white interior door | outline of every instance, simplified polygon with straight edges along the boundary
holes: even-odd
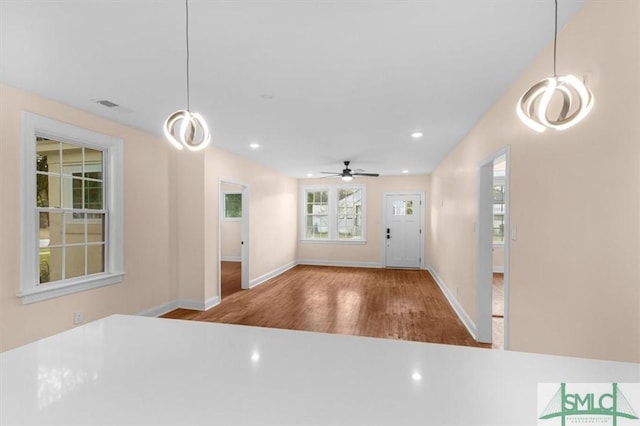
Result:
[[[421,268],[421,243],[422,237],[421,222],[422,205],[421,207],[421,194],[390,194],[385,196],[385,267]]]

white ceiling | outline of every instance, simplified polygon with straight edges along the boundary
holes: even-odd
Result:
[[[343,160],[352,160],[352,167],[394,176],[406,168],[411,174],[431,172],[553,37],[553,0],[386,0],[382,1],[292,0],[190,0],[191,110],[202,113],[212,129],[214,145],[299,178],[310,172],[341,170]],[[186,107],[184,1],[180,0],[0,0],[0,81],[161,136],[163,122],[170,113]],[[560,25],[567,21],[582,5],[585,0],[559,0]],[[123,106],[114,111],[93,102],[104,98]],[[425,137],[414,141],[409,135],[419,129]],[[247,146],[256,140],[262,147],[254,151]]]

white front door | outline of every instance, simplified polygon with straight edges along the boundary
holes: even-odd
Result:
[[[421,242],[422,238],[421,225],[421,214],[422,210],[420,194],[388,194],[385,199],[385,267],[421,268]]]

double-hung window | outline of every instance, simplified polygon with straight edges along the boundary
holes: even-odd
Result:
[[[355,242],[365,242],[365,187],[354,185],[328,185],[326,186],[308,186],[303,188],[303,204],[302,209],[303,213],[302,224],[303,222],[302,239],[310,241]]]
[[[122,235],[123,224],[122,205],[122,140],[28,113],[23,113],[22,174],[22,224],[21,281],[19,295],[25,303],[33,302],[119,282],[123,276]]]

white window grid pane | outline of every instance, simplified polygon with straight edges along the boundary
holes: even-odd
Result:
[[[46,248],[61,248],[61,281],[69,278],[67,268],[67,248],[78,247],[83,247],[83,273],[79,276],[88,276],[88,246],[102,245],[106,248],[102,252],[102,265],[103,273],[106,263],[106,253],[109,217],[109,213],[105,205],[106,201],[105,192],[105,154],[102,150],[101,164],[93,162],[89,168],[85,163],[85,147],[68,143],[58,143],[59,166],[57,171],[41,172],[35,172],[40,175],[57,177],[62,180],[59,186],[60,192],[58,199],[62,202],[60,206],[36,207],[36,214],[39,218],[41,212],[62,213],[61,234],[61,244],[48,244]],[[91,182],[100,183],[102,209],[95,209],[85,208],[85,182]],[[95,220],[103,221],[103,241],[97,242],[88,242],[88,226],[90,222]],[[72,225],[79,225],[83,225],[83,243],[77,243],[67,242],[67,226]],[[80,147],[80,159],[72,161],[67,154],[67,162],[64,157],[63,148],[71,146]],[[81,183],[80,188],[79,199],[74,199],[73,184],[74,180]],[[85,177],[87,173],[100,172],[103,179]],[[65,202],[65,180],[70,187],[66,195],[72,197]],[[40,268],[40,247],[38,246],[37,258],[39,259],[37,267]],[[45,285],[58,280],[36,284]],[[80,205],[80,208],[75,208],[74,205]]]

